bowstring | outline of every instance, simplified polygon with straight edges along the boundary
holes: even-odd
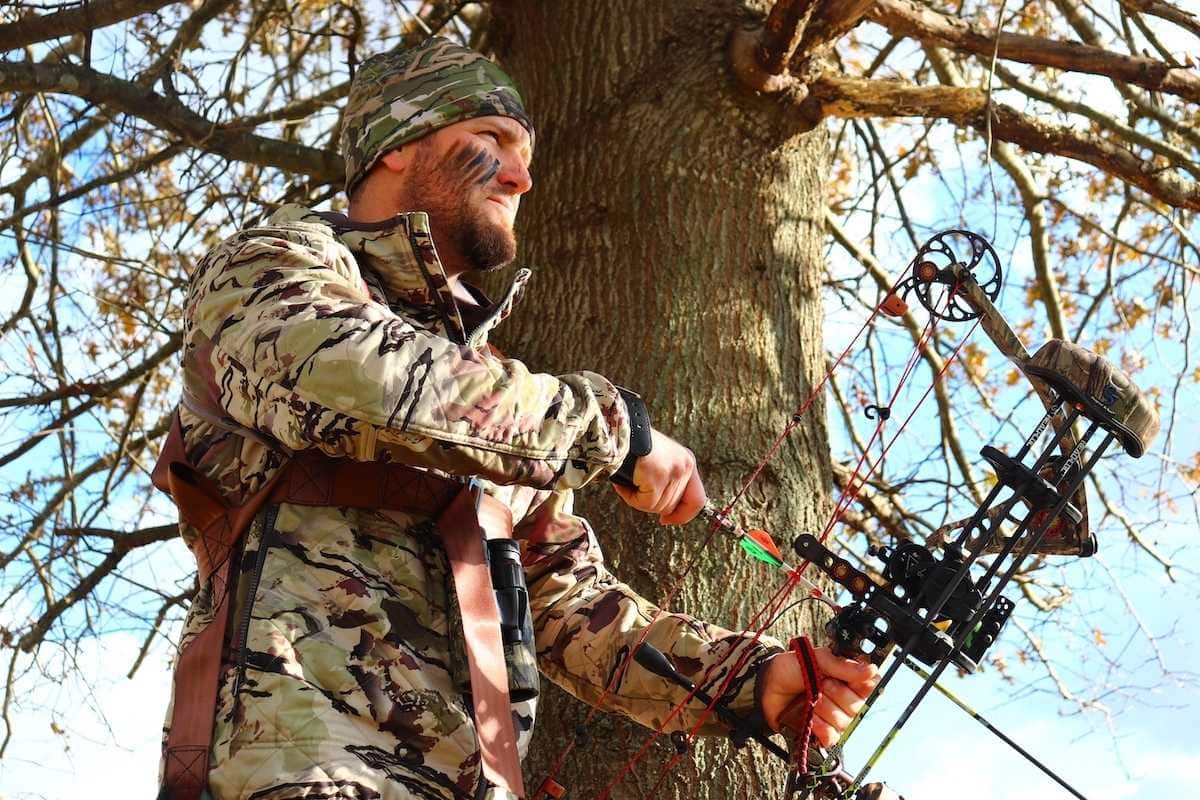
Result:
[[[720,528],[716,518],[709,525],[704,539],[655,610],[650,622],[638,637],[628,656],[615,667],[612,677],[553,763],[547,777],[554,781],[578,741],[578,728],[585,727],[603,710],[603,705],[624,676],[634,653],[644,644],[653,628],[682,588],[684,580],[696,565]],[[726,518],[801,421],[837,368],[842,363],[863,334],[872,324],[880,312],[884,301],[894,293],[913,265],[912,261],[874,307],[870,314],[809,394],[796,408],[783,430],[772,443],[767,452],[717,517]],[[662,733],[658,730],[654,738]]]
[[[827,370],[823,378],[798,407],[780,435],[776,437],[767,454],[721,513],[725,517],[778,451],[790,433],[797,427],[825,384],[881,310],[883,304],[894,292],[909,270],[907,268],[874,308],[860,329]],[[745,637],[769,608],[781,609],[810,563],[806,561],[792,572],[784,584],[753,617],[750,623],[736,638],[729,654],[707,668],[701,680],[694,684],[697,690],[708,686],[714,672],[724,666],[737,650],[737,643],[745,641]],[[880,418],[822,533],[821,542],[825,540],[852,503],[865,481],[856,482],[864,460],[868,459],[872,443],[880,437],[885,420]],[[688,744],[694,739],[696,732],[711,715],[735,677],[745,665],[753,649],[774,618],[774,613],[766,613],[768,622],[755,630],[750,646],[744,649],[734,667],[725,678],[688,733]],[[681,712],[694,696],[694,691],[673,707],[667,718],[655,728],[639,751],[621,767],[616,778],[608,784],[598,797],[604,798],[643,757],[652,743],[663,733],[667,723]],[[894,403],[920,357],[922,348],[931,338],[937,327],[938,314],[931,314],[889,400],[889,406]],[[872,469],[880,463],[934,387],[932,382],[919,401],[885,447],[878,460],[871,464]],[[970,334],[960,341],[935,377],[935,382],[943,376],[955,359]],[[682,758],[680,753],[665,766],[656,787]],[[957,284],[945,295],[944,302],[948,305],[959,288]],[[711,533],[704,543],[711,542]]]
[[[880,435],[886,420],[880,418],[839,498],[834,510],[820,537],[820,541],[824,542],[858,495],[866,480],[859,475],[864,462],[869,461],[868,475],[879,465],[938,382],[942,380],[981,321],[978,316],[967,334],[960,339],[916,404],[885,446],[878,459],[869,463],[870,448]],[[766,615],[768,622],[756,630],[750,646],[746,648],[701,713],[696,723],[689,729],[686,741],[690,745],[699,730],[711,715],[750,656],[752,648],[775,619],[775,611],[783,607],[810,563],[807,559],[794,570],[781,588],[754,617],[738,639],[744,641],[744,637],[769,607],[774,610]],[[673,708],[667,719],[648,736],[645,744],[622,768],[618,776],[605,789],[599,797],[606,798],[609,792],[641,759],[652,743],[661,735],[666,724],[678,714],[694,696],[694,691]],[[935,312],[929,319],[889,400],[889,407],[895,402],[903,385],[911,375],[922,349],[936,330],[938,316]],[[882,305],[898,285],[897,281],[876,307],[863,327],[827,372],[813,392],[819,391],[862,332],[878,313]],[[766,463],[778,450],[783,440],[799,423],[797,416],[793,416],[782,435],[776,439],[766,458],[753,473],[752,479],[760,474]],[[736,650],[736,644],[731,653],[709,667],[700,681],[695,683],[696,689],[707,687],[712,673],[725,664]],[[684,753],[680,753],[671,759],[661,773],[655,787],[659,786],[672,769],[681,761]],[[961,286],[957,283],[946,295],[944,301],[948,307]],[[753,480],[748,480],[727,508],[731,507],[744,493]],[[805,411],[813,404],[813,394],[801,405]]]
[[[927,398],[937,380],[941,380],[978,324],[978,321],[960,342],[935,376],[935,380],[925,391],[920,400],[913,408],[885,446],[879,457],[872,462],[868,460],[868,474],[881,464],[883,459]],[[856,498],[859,490],[865,483],[864,479],[853,486],[853,481],[869,452],[869,445],[864,450],[856,469],[842,494],[846,501],[835,511],[820,538],[824,542]],[[724,695],[733,679],[745,665],[749,652],[742,654],[718,690],[712,694],[717,703]],[[694,726],[688,732],[688,742],[693,741],[699,729],[714,711],[716,702],[707,705]],[[780,608],[789,597],[799,580],[790,580],[783,586],[787,593],[777,602],[774,595],[768,602],[768,607]],[[755,632],[754,643],[758,640],[767,627],[775,621],[773,613],[767,616],[772,621]],[[656,786],[660,784],[666,773],[673,768],[681,757],[678,756],[667,765]],[[810,562],[806,560],[795,569],[794,575],[801,573],[809,566]],[[724,662],[718,662],[713,668],[722,666]],[[707,684],[707,673],[704,682],[698,686]],[[750,630],[742,632],[743,637]],[[762,614],[761,610],[756,618]]]

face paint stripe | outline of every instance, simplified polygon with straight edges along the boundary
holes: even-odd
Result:
[[[481,186],[486,186],[498,172],[500,168],[500,160],[493,159],[491,166],[487,173],[480,178],[478,182]]]
[[[487,157],[487,153],[481,150],[479,150],[466,166],[472,173],[481,167]]]

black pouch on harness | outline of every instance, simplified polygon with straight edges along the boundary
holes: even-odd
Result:
[[[511,702],[531,701],[538,696],[540,687],[528,593],[520,560],[519,542],[510,538],[487,539],[485,551],[500,617],[501,635]],[[461,616],[455,592],[450,588],[447,595],[450,631],[451,672],[455,688],[470,702],[471,689]]]
[[[492,539],[487,541],[487,554],[492,582],[500,615],[501,630],[511,701],[516,702],[531,700],[539,694],[539,684],[530,607],[518,541],[511,539]]]

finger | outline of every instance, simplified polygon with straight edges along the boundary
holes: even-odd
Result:
[[[877,682],[879,677],[878,668],[870,662],[862,662],[835,656],[828,648],[822,647],[815,650],[817,665],[824,674],[850,684],[865,684],[873,681]]]
[[[653,511],[659,515],[660,523],[667,524],[664,520],[674,512],[685,489],[687,472],[683,466],[677,464],[666,473],[660,495],[660,502]]]
[[[618,495],[626,504],[635,509],[641,511],[646,511],[649,495],[644,489],[633,489],[616,483],[612,484],[614,490]]]
[[[863,698],[868,697],[880,682],[880,676],[877,674],[867,681],[857,682],[848,682],[848,686]]]
[[[667,500],[664,496],[665,492],[669,488],[663,475],[657,468],[655,463],[646,459],[638,460],[634,473],[634,482],[640,487],[639,496],[633,507],[648,513],[661,514],[669,510],[666,504]]]
[[[668,512],[673,507],[671,503],[674,490],[670,483],[659,483],[657,487],[656,491],[652,492],[652,498],[644,509],[648,513],[656,514],[660,516]]]
[[[822,696],[814,708],[814,717],[823,721],[839,731],[843,730],[848,727],[854,716],[844,712],[840,707],[826,696]]]
[[[821,719],[814,719],[812,726],[812,734],[820,743],[823,747],[828,748],[836,744],[840,737],[840,732],[834,729]]]
[[[695,518],[707,503],[707,496],[697,470],[693,466],[687,479],[682,485],[680,495],[674,508],[660,520],[665,524],[684,524]]]
[[[834,679],[825,678],[820,684],[822,695],[838,706],[841,710],[850,716],[857,715],[865,703],[865,697],[859,694],[854,688]]]

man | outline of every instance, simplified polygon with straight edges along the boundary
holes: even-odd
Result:
[[[473,557],[456,553],[463,524],[446,522],[471,478],[476,513],[498,506],[511,523],[527,588],[512,587],[504,651],[517,747],[523,752],[533,724],[536,677],[529,668],[534,652],[541,672],[582,700],[596,702],[617,673],[604,707],[655,726],[684,695],[667,682],[628,662],[631,648],[643,635],[696,679],[716,663],[731,708],[748,714],[759,708],[772,728],[793,698],[819,688],[813,734],[826,745],[838,738],[877,679],[874,668],[815,652],[825,680],[811,688],[795,655],[678,614],[661,614],[607,572],[592,528],[572,511],[572,491],[598,478],[617,476],[622,500],[670,525],[689,521],[706,500],[691,452],[649,426],[641,400],[595,373],[541,375],[488,349],[487,334],[512,311],[529,272],[519,271],[506,295],[494,304],[462,279],[466,273],[500,268],[515,258],[513,224],[521,196],[531,188],[532,125],[508,76],[478,54],[439,38],[412,50],[365,61],[353,82],[342,133],[350,201],[348,217],[285,206],[266,225],[241,232],[211,251],[192,276],[185,317],[184,389],[179,429],[189,471],[172,475],[175,498],[206,481],[234,507],[266,496],[234,555],[216,556],[194,515],[184,514],[183,532],[201,562],[201,586],[185,629],[183,653],[202,651],[212,621],[227,619],[210,748],[174,747],[166,762],[198,754],[211,794],[219,798],[468,798],[481,796],[504,775],[489,748],[504,749],[503,735],[483,732],[510,725],[479,697],[491,688],[479,677],[488,653],[465,579]],[[180,666],[169,734],[197,719]],[[486,545],[493,563],[506,552],[508,529]],[[692,724],[700,707],[695,703],[671,728]],[[217,562],[236,558],[226,579]],[[520,794],[519,768],[506,787]],[[702,731],[726,732],[714,718]]]

